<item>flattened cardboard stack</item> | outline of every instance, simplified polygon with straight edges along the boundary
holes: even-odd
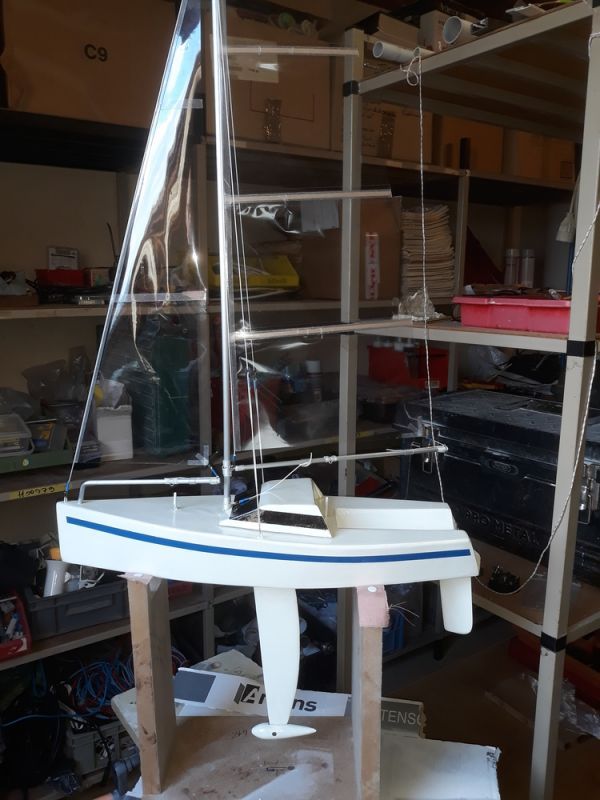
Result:
[[[443,205],[425,208],[425,269],[428,292],[432,300],[450,297],[454,292],[455,271],[454,250],[449,221],[448,207]],[[420,208],[402,210],[402,271],[401,288],[403,297],[423,288],[423,240]]]

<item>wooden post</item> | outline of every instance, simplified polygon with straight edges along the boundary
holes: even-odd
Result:
[[[159,793],[165,788],[165,778],[176,725],[172,678],[172,666],[167,581],[150,576],[127,574],[131,627],[131,632],[137,703],[140,760],[144,796]]]
[[[353,623],[352,682],[352,724],[357,792],[357,800],[380,800],[380,758],[382,666],[382,628],[388,626],[389,616],[386,593],[383,585],[357,588],[354,594]]]

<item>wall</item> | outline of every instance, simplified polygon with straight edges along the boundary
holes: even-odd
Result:
[[[0,268],[24,270],[33,278],[35,269],[47,267],[47,247],[52,244],[79,248],[82,268],[112,266],[113,258],[106,222],[110,222],[117,235],[117,206],[115,173],[2,163],[0,167],[0,182],[2,189],[0,200]]]
[[[78,248],[82,267],[112,266],[113,256],[106,221],[110,223],[118,240],[116,174],[108,172],[1,163],[0,168],[0,269],[23,270],[31,280],[35,277],[35,269],[47,267],[47,246],[61,245]],[[0,321],[3,346],[0,351],[0,385],[25,390],[26,384],[20,372],[26,367],[68,357],[69,347],[84,345],[91,359],[95,356],[96,328],[102,318],[39,319]]]

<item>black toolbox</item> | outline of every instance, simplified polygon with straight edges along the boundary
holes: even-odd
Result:
[[[445,497],[459,526],[471,536],[535,561],[547,544],[551,528],[562,404],[557,402],[483,390],[469,390],[441,395],[433,399],[433,422],[438,443],[448,445],[448,452],[439,458]],[[596,507],[600,477],[600,410],[591,408],[588,422],[583,483],[575,492],[575,501],[581,504],[575,559],[575,575],[589,583],[600,586],[600,514]],[[431,460],[414,457],[403,471],[403,495],[411,499],[440,500],[437,474]],[[407,417],[404,424],[419,429],[419,419],[427,428],[430,416],[427,398],[405,403]]]

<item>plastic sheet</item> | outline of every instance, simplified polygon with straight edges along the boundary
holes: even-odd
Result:
[[[561,748],[565,749],[577,743],[580,738],[590,736],[600,739],[600,712],[575,696],[575,687],[568,681],[563,679],[561,696],[559,738]],[[519,675],[502,681],[486,693],[488,699],[500,706],[508,713],[525,723],[528,727],[533,728],[538,683],[537,678],[529,673],[520,673]]]
[[[215,453],[229,495],[230,466],[238,451],[331,443],[334,453],[339,426],[339,337],[300,332],[283,341],[236,339],[237,332],[290,328],[289,314],[272,299],[331,301],[327,309],[314,302],[310,319],[298,312],[297,325],[340,323],[340,295],[343,269],[341,220],[347,203],[360,203],[361,230],[354,232],[362,259],[358,278],[360,300],[390,300],[390,308],[380,316],[388,317],[398,292],[401,243],[400,202],[384,187],[385,167],[377,173],[378,186],[359,191],[342,191],[342,160],[326,159],[315,168],[314,157],[283,155],[286,146],[330,148],[330,130],[321,121],[329,118],[331,61],[349,52],[326,46],[309,31],[281,31],[270,16],[263,18],[214,0],[202,30],[201,0],[184,0],[181,5],[125,235],[105,325],[86,403],[75,459],[79,461],[83,443],[98,434],[97,417],[125,425],[129,405],[134,458],[145,463],[184,462]],[[208,147],[197,147],[196,124],[200,109],[201,66]],[[206,157],[207,184],[195,178],[195,162]],[[102,408],[123,414],[98,414]]]
[[[194,140],[191,134],[198,104],[201,47],[201,0],[187,0],[181,6],[133,200],[96,363],[92,376],[74,462],[78,462],[83,442],[96,432],[96,405],[116,406],[105,388],[119,386],[120,403],[131,402],[134,452],[151,460],[178,453],[193,455],[201,446],[198,425],[199,392],[198,387],[201,364],[208,351],[207,288],[202,273],[196,223],[197,211],[193,194]]]

